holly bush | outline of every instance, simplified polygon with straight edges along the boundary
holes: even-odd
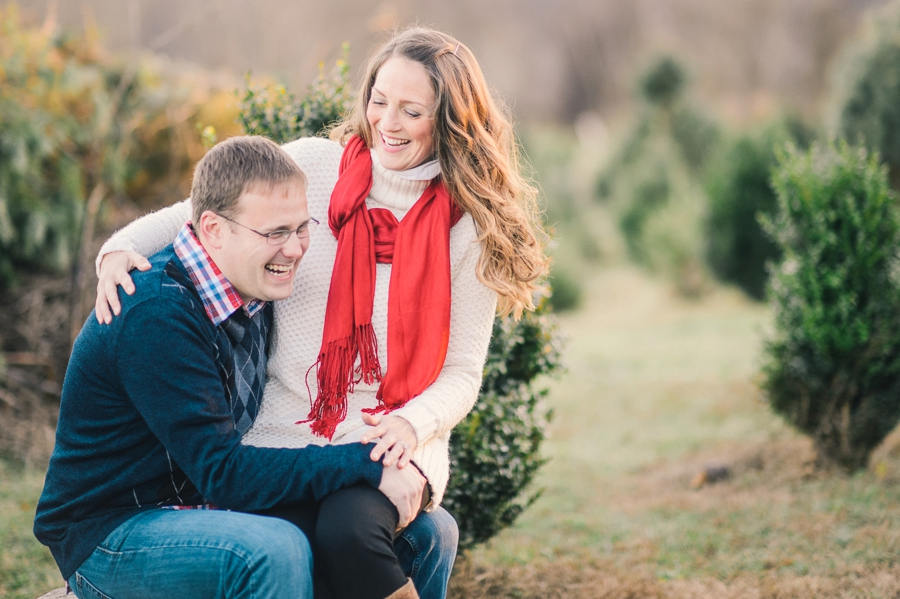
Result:
[[[767,343],[763,386],[773,409],[795,427],[813,438],[820,466],[837,465],[849,470],[865,467],[871,451],[892,431],[900,419],[900,209],[896,195],[889,189],[887,171],[867,150],[844,143],[815,144],[806,153],[790,147],[779,155],[773,181],[777,199],[777,213],[762,222],[783,256],[772,271],[770,298],[775,317],[775,336]]]

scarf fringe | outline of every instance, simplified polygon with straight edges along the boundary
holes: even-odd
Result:
[[[360,365],[356,372],[357,378],[354,383],[361,380],[366,384],[372,384],[382,381],[382,372],[380,362],[378,356],[377,339],[375,335],[373,326],[370,321],[369,323],[357,326],[355,333],[355,345],[358,349],[360,360]],[[352,392],[352,386],[349,391]]]
[[[377,342],[372,324],[357,326],[353,336],[331,341],[316,363],[318,387],[317,396],[306,419],[296,423],[309,423],[314,434],[331,440],[338,424],[345,419],[348,408],[347,394],[353,392],[356,383],[362,381],[367,384],[373,384],[382,380],[381,368],[377,353]],[[360,367],[354,370],[353,366],[358,354],[360,358]]]

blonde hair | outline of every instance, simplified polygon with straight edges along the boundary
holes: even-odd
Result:
[[[399,56],[422,64],[433,84],[436,101],[434,109],[434,153],[439,160],[444,184],[460,208],[472,216],[477,226],[483,250],[478,265],[477,278],[499,294],[498,314],[520,317],[523,311],[534,309],[534,294],[547,271],[549,261],[544,252],[543,241],[546,236],[540,224],[536,189],[519,173],[519,154],[509,118],[491,94],[479,64],[469,48],[448,35],[434,30],[416,27],[397,32],[370,60],[355,103],[345,120],[332,131],[331,137],[345,144],[351,135],[359,135],[371,149],[373,141],[366,111],[378,70],[391,56]]]

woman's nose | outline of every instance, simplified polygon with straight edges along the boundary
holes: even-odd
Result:
[[[396,131],[399,127],[399,122],[398,114],[396,109],[389,108],[385,112],[382,118],[382,124],[383,130]]]

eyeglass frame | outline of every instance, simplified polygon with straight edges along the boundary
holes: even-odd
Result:
[[[266,233],[262,233],[220,213],[215,213],[219,216],[266,239],[268,245],[275,246],[284,245],[289,239],[291,233],[295,234],[299,240],[309,239],[316,226],[320,224],[318,220],[312,217],[305,223],[299,226],[296,230],[284,229],[279,229]],[[273,242],[272,235],[284,235],[283,240]],[[305,236],[300,236],[305,231],[309,233]]]

